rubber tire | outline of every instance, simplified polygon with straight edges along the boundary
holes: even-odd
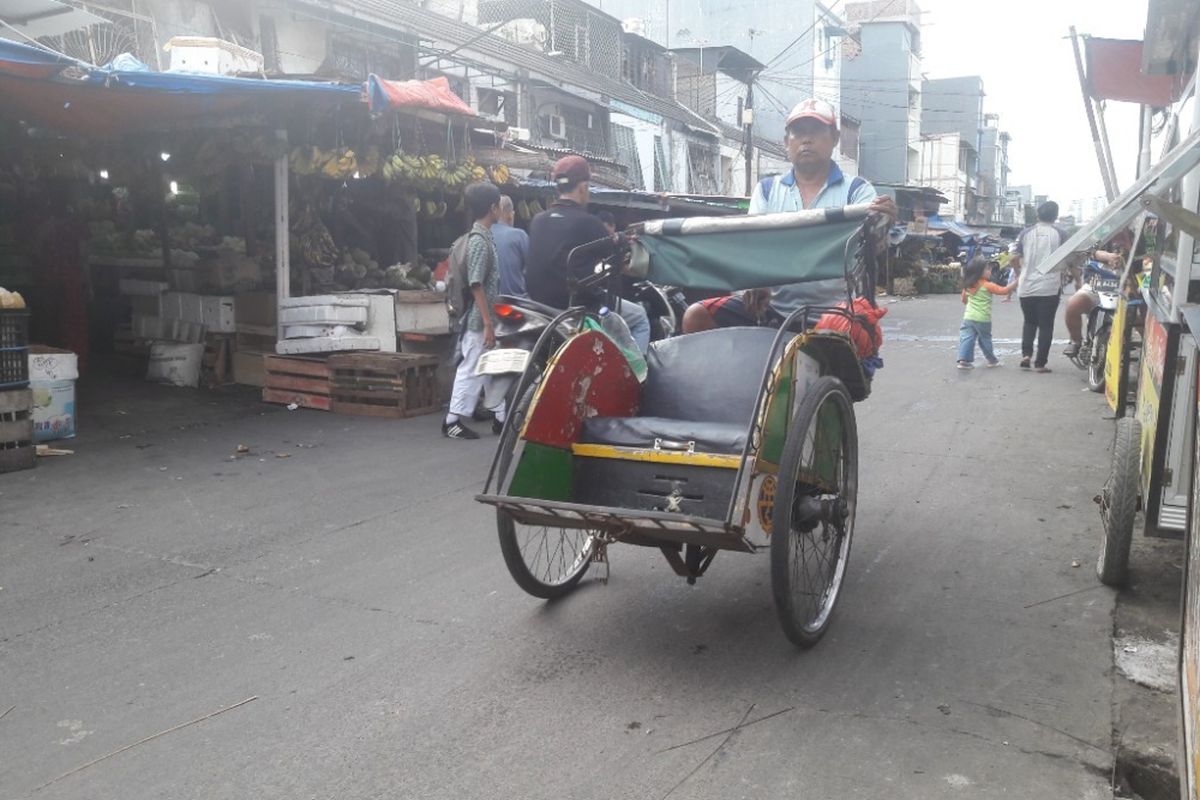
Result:
[[[1111,328],[1106,325],[1097,334],[1094,340],[1090,361],[1087,371],[1088,375],[1087,382],[1089,390],[1096,393],[1103,393],[1105,388],[1105,367],[1107,359],[1107,350]]]
[[[774,517],[776,525],[790,517],[796,484],[794,474],[803,455],[805,436],[814,416],[826,398],[831,397],[841,409],[847,432],[846,455],[851,464],[848,493],[856,506],[857,496],[858,441],[856,420],[851,398],[843,383],[835,377],[822,376],[809,390],[791,422],[782,453]],[[791,582],[791,548],[788,543],[791,535],[790,525],[786,536],[780,536],[776,530],[772,532],[770,550],[772,591],[779,620],[785,634],[792,643],[803,648],[813,647],[826,632],[833,617],[845,578],[846,562],[841,565],[841,576],[833,590],[835,594],[824,621],[816,630],[807,630],[796,620]],[[849,519],[843,561],[848,562],[852,542],[855,513]]]
[[[523,557],[517,537],[516,523],[507,512],[498,509],[496,513],[498,535],[502,554],[507,568],[515,582],[528,594],[542,599],[551,600],[564,596],[574,589],[589,569],[591,562],[590,553],[580,569],[567,580],[558,584],[546,584],[533,575]],[[497,472],[497,483],[502,485],[509,468],[519,432],[538,385],[534,383],[527,388],[519,403],[513,410],[501,436],[498,446],[502,450]],[[594,553],[594,543],[590,549]]]
[[[1107,586],[1121,586],[1126,582],[1140,483],[1141,425],[1135,418],[1126,417],[1117,420],[1110,475],[1103,491],[1107,498],[1107,508],[1102,501],[1101,512],[1104,534],[1097,563],[1097,577]]]

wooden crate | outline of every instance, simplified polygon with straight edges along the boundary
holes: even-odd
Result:
[[[0,392],[0,474],[34,467],[36,460],[36,451],[33,441],[32,392],[28,389]]]
[[[435,357],[396,353],[337,354],[330,358],[331,411],[338,413],[394,418],[410,417],[433,412],[439,408],[438,383],[436,374],[438,361]]]
[[[262,392],[264,402],[288,405],[294,403],[302,407],[328,411],[331,405],[330,388],[330,368],[328,359],[317,357],[282,356],[269,354],[264,357],[264,366],[266,373],[266,385]]]

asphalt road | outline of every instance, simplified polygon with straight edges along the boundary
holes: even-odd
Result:
[[[1076,370],[1056,355],[1050,376],[1019,372],[1007,338],[1018,335],[1018,304],[996,306],[1004,368],[958,372],[952,354],[961,305],[945,297],[889,305],[885,361],[871,398],[859,406],[861,462],[858,527],[844,595],[831,631],[815,650],[798,652],[781,635],[771,603],[767,557],[726,554],[691,588],[655,552],[613,546],[608,584],[589,579],[567,600],[549,605],[522,594],[505,571],[488,510],[473,502],[495,442],[444,442],[433,416],[399,423],[265,408],[244,394],[225,397],[125,383],[85,389],[78,452],[0,481],[0,798],[668,798],[1109,798],[1112,594],[1093,577],[1099,520],[1091,500],[1104,478],[1112,425]],[[174,728],[253,697],[253,701],[180,729]]]

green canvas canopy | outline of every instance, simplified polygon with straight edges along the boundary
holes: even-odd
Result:
[[[870,208],[864,204],[837,208],[732,218],[703,217],[650,221],[636,228],[631,274],[660,284],[726,292],[845,277],[846,242],[860,230]]]

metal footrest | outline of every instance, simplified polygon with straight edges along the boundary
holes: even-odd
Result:
[[[657,545],[664,543],[690,544],[721,549],[754,552],[758,549],[745,538],[743,529],[723,521],[657,511],[610,508],[570,503],[492,495],[477,495],[476,500],[505,512],[522,524],[591,530],[607,534],[614,539],[638,544]]]

